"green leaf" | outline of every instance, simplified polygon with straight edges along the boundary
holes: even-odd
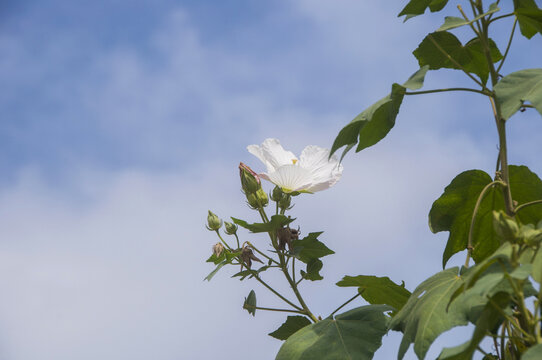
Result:
[[[489,67],[480,42],[478,38],[472,39],[464,47],[456,36],[446,31],[439,31],[427,35],[417,48],[413,53],[418,60],[420,66],[428,65],[431,70],[436,70],[441,68],[460,69],[463,67],[467,72],[475,74],[479,76],[483,83],[487,82],[489,71]],[[503,58],[501,54],[493,40],[489,39],[489,45],[493,63]]]
[[[467,248],[468,237],[473,211],[478,198],[483,188],[492,181],[491,177],[486,173],[480,170],[469,170],[458,175],[445,189],[441,197],[434,202],[429,214],[429,225],[432,232],[449,231],[450,233],[443,256],[443,268],[452,255]],[[472,255],[475,262],[479,262],[494,252],[500,246],[500,240],[493,227],[493,210],[504,210],[503,192],[499,186],[493,186],[486,194],[480,205],[476,217],[472,244],[474,248]],[[530,171],[526,166],[509,166],[511,192],[514,200],[521,204],[542,198],[542,182],[538,176]],[[537,205],[523,209],[517,214],[517,218],[523,223],[536,223],[542,219],[542,213]]]
[[[344,359],[369,360],[381,345],[381,339],[387,332],[388,317],[383,313],[392,309],[387,306],[383,305],[370,305],[359,307],[339,315],[333,319],[329,318],[303,328],[288,338],[279,351],[276,360],[327,360]]]
[[[488,11],[468,21],[463,18],[447,16],[444,23],[437,31],[444,31],[459,27],[466,25],[469,25],[486,16],[496,12],[500,10],[497,5],[497,3],[492,3],[489,7]]]
[[[250,224],[243,220],[235,218],[231,218],[234,223],[242,227],[247,229],[253,233],[269,232],[274,231],[294,221],[296,218],[290,218],[284,215],[273,215],[268,223],[258,223]]]
[[[256,305],[257,307],[255,291],[251,290],[249,294],[245,299],[243,305],[243,309],[245,309],[251,314],[255,317]]]
[[[448,0],[411,0],[401,11],[398,16],[399,17],[406,15],[405,21],[412,17],[423,14],[428,7],[431,12],[437,12],[443,9],[447,5]]]
[[[358,290],[364,299],[371,304],[385,304],[391,306],[397,311],[401,309],[408,300],[411,294],[404,286],[404,283],[401,285],[396,284],[387,277],[381,277],[360,275],[358,276],[343,276],[345,277],[335,285],[342,287],[358,287]]]
[[[521,360],[538,360],[542,358],[542,344],[538,344],[530,348],[522,355]]]
[[[419,359],[423,359],[434,340],[442,333],[456,326],[465,325],[471,316],[472,309],[480,305],[480,298],[476,296],[462,296],[452,303],[447,310],[450,298],[462,283],[462,279],[458,275],[458,268],[454,267],[438,273],[427,279],[418,286],[402,309],[391,319],[390,328],[404,333],[399,351],[398,360],[403,358],[411,343],[414,343],[414,350]]]
[[[302,239],[293,241],[294,252],[299,260],[307,264],[314,259],[318,259],[327,255],[335,254],[333,253],[335,252],[331,250],[321,242],[317,240],[318,236],[322,234],[322,232],[317,232],[313,233],[310,233]]]
[[[416,90],[422,87],[425,75],[429,67],[422,67],[415,73],[402,85],[394,83],[390,94],[381,99],[358,115],[347,125],[338,134],[331,148],[330,156],[341,147],[346,146],[341,157],[342,160],[347,152],[357,144],[356,153],[377,143],[385,137],[393,127],[403,99],[406,89]]]
[[[522,35],[530,39],[537,33],[542,33],[542,10],[538,8],[534,0],[514,0],[514,4],[515,12],[520,28]]]
[[[489,10],[484,13],[468,21],[463,18],[452,16],[445,16],[443,25],[436,30],[438,31],[444,31],[457,28],[461,26],[469,25],[473,23],[490,14],[492,14],[500,10],[496,3],[492,3],[494,4],[489,5]]]
[[[542,247],[540,247],[537,252],[533,261],[532,266],[533,264],[532,272],[532,276],[534,280],[540,284],[542,284]]]
[[[320,275],[319,271],[322,269],[323,265],[322,261],[318,259],[312,259],[307,263],[306,268],[306,272],[302,270],[300,272],[302,277],[305,279],[313,281],[321,280],[324,278]]]
[[[466,343],[453,348],[445,348],[441,353],[438,360],[470,360],[480,343],[485,337],[488,332],[492,332],[499,326],[502,321],[501,311],[505,311],[509,306],[511,299],[509,294],[500,292],[494,295],[485,306],[481,314],[476,322],[474,331],[471,340]]]
[[[494,90],[498,101],[501,105],[501,115],[506,120],[516,113],[526,101],[530,102],[542,116],[542,69],[528,69],[515,72],[508,75],[503,78],[495,85]]]
[[[241,281],[245,279],[247,277],[251,278],[258,274],[267,270],[271,266],[268,266],[266,265],[261,267],[257,270],[251,269],[243,270],[231,276],[234,277],[240,277],[240,279]]]
[[[268,334],[273,337],[280,340],[285,340],[298,331],[303,328],[311,324],[310,320],[303,316],[288,316],[286,322],[281,325],[278,329],[273,332]]]
[[[228,261],[226,260],[224,260],[218,264],[215,269],[204,278],[204,280],[210,281],[216,274],[224,265],[228,264]]]

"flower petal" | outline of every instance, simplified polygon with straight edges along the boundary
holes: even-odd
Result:
[[[246,148],[249,152],[259,158],[266,166],[268,172],[271,173],[275,171],[280,167],[284,165],[289,165],[294,163],[297,161],[297,157],[291,152],[284,149],[280,144],[279,140],[270,138],[264,141],[261,146],[255,145],[250,145]]]
[[[324,190],[332,186],[341,178],[343,167],[336,156],[329,157],[329,150],[314,145],[310,145],[303,149],[298,165],[310,171],[313,179],[312,184],[307,190],[313,192]]]
[[[297,165],[290,164],[279,167],[276,171],[269,174],[269,180],[276,185],[280,186],[284,192],[289,192],[306,190],[308,188],[312,185],[312,179],[311,172],[304,168]]]

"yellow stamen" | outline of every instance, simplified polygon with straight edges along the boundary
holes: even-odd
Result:
[[[298,160],[296,159],[292,159],[292,163],[295,165]]]

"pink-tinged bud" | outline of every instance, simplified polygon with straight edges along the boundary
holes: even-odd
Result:
[[[213,254],[218,258],[221,256],[225,249],[221,242],[217,243],[212,247]]]
[[[248,195],[249,194],[256,193],[261,187],[261,182],[259,176],[248,166],[241,162],[239,166],[241,182],[243,191]]]

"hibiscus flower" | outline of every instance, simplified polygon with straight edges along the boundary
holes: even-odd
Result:
[[[307,192],[311,193],[327,189],[336,183],[342,175],[343,167],[336,156],[329,158],[330,150],[313,145],[307,146],[302,152],[299,159],[291,152],[284,149],[280,144],[279,140],[270,138],[265,140],[261,145],[249,145],[247,148],[250,153],[254,155],[264,163],[268,172],[259,174],[261,178],[265,179],[282,188],[285,193],[300,192]]]

